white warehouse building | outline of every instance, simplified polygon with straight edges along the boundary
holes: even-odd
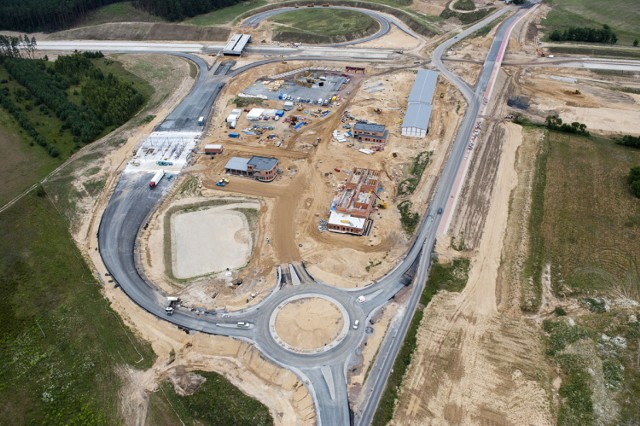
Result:
[[[437,82],[438,74],[433,71],[423,69],[418,71],[414,84],[409,95],[407,108],[401,130],[402,136],[415,137],[425,137],[428,132],[431,113],[432,111],[432,101],[435,91]]]

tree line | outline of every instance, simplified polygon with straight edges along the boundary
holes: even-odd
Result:
[[[567,133],[577,134],[585,136],[590,136],[590,132],[587,130],[587,126],[585,124],[577,122],[572,122],[571,124],[563,123],[563,121],[560,117],[554,116],[548,116],[546,119],[545,124],[548,129],[562,132]]]
[[[626,135],[616,141],[617,144],[634,148],[640,148],[640,136],[636,136]]]
[[[594,43],[615,44],[618,40],[617,36],[608,25],[603,25],[602,29],[583,27],[571,27],[562,31],[558,30],[553,30],[549,36],[550,41],[564,41],[587,42]]]
[[[34,36],[30,38],[26,34],[22,36],[8,36],[0,34],[0,57],[21,57],[25,52],[27,57],[32,57],[37,47],[37,42]]]
[[[87,16],[88,13],[97,8],[114,3],[122,2],[121,0],[0,0],[0,29],[19,31],[38,31],[42,30],[53,31],[68,28]],[[134,0],[133,5],[138,8],[171,21],[175,21],[239,3],[242,0]]]
[[[121,125],[131,118],[143,104],[145,100],[142,94],[129,84],[121,81],[111,73],[105,74],[90,59],[103,57],[101,52],[86,52],[65,56],[61,56],[52,64],[39,60],[10,57],[1,58],[1,63],[11,76],[24,87],[16,90],[13,95],[16,102],[21,103],[25,100],[35,99],[35,105],[42,105],[50,110],[62,124],[60,132],[69,131],[77,145],[94,141],[109,127]],[[2,98],[2,106],[10,112],[18,122],[39,144],[46,148],[51,144],[40,136],[30,121],[28,111],[32,108],[31,103],[25,106],[24,111],[17,107],[10,98],[8,89],[3,87]],[[75,96],[79,96],[79,100],[72,100],[69,95],[70,91]],[[51,156],[56,156],[50,149]]]

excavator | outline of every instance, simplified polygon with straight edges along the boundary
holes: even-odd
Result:
[[[380,202],[378,205],[379,208],[383,209],[387,209],[388,206],[386,202],[379,197],[376,192],[372,191],[369,192],[374,194],[374,195]]]

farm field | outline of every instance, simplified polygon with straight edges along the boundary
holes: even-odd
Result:
[[[599,28],[604,24],[609,25],[618,36],[617,46],[631,46],[634,40],[640,38],[640,29],[637,24],[640,20],[640,9],[636,0],[612,0],[604,2],[597,0],[553,0],[549,2],[553,7],[543,22],[547,35],[554,29],[563,30],[569,27],[590,27]]]
[[[543,263],[551,265],[551,280],[557,294],[580,294],[625,295],[637,300],[640,296],[640,278],[638,268],[640,248],[640,202],[631,193],[625,180],[630,168],[640,164],[640,151],[616,145],[613,141],[607,139],[579,137],[551,131],[547,138],[546,183],[543,200],[535,200],[533,211],[543,211],[539,229],[543,244],[537,248],[542,251]]]

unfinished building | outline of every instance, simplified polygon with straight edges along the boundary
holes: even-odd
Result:
[[[380,178],[380,171],[361,168],[355,168],[349,174],[345,183],[338,188],[338,192],[331,205],[329,219],[327,223],[327,229],[333,232],[342,233],[347,233],[357,235],[367,235],[372,225],[372,221],[369,217],[372,210],[378,197],[377,193],[382,189]]]
[[[389,132],[384,125],[371,123],[356,123],[354,127],[354,132],[353,134],[359,141],[364,142],[379,143],[384,144],[387,140]]]

